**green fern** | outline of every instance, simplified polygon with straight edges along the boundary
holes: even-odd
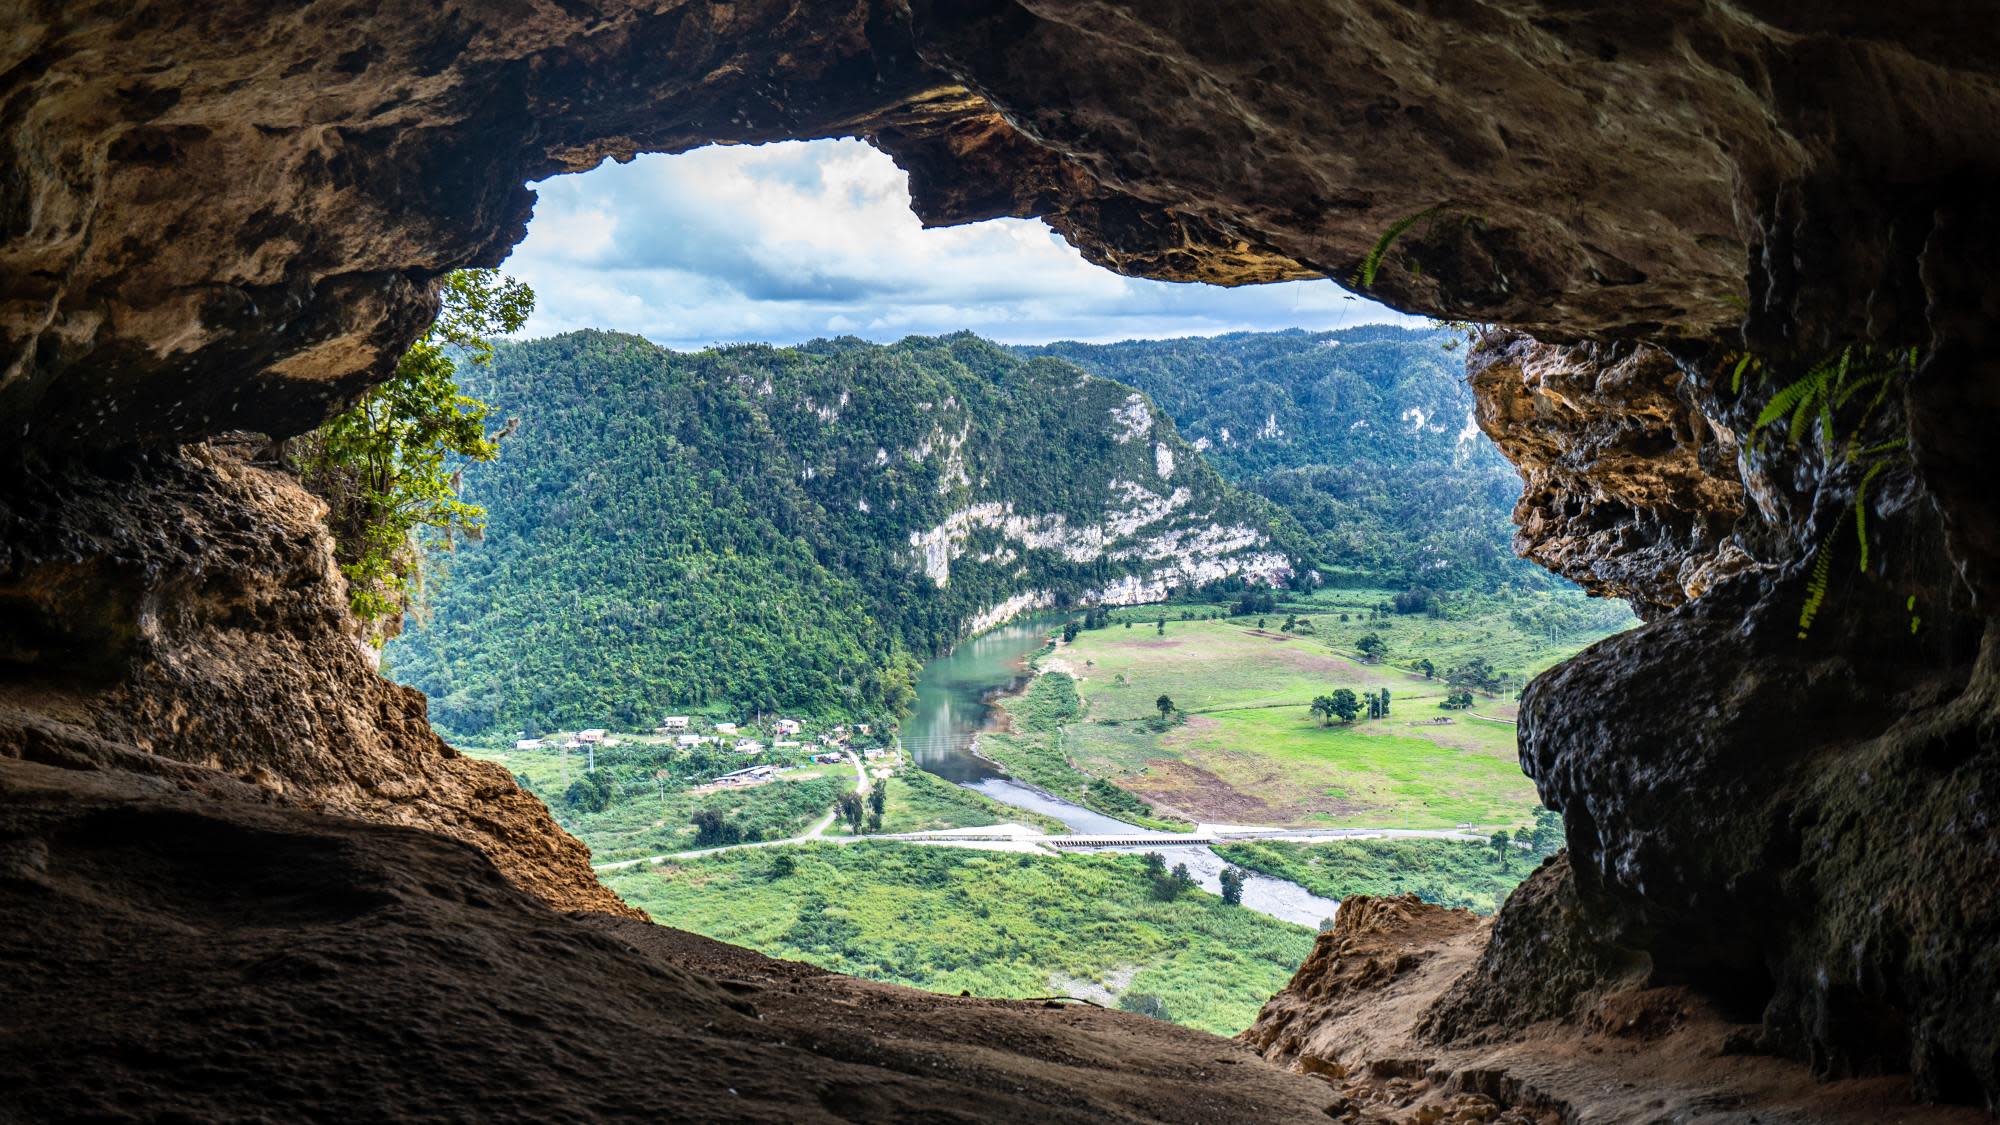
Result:
[[[1752,448],[1761,452],[1763,433],[1782,419],[1787,421],[1786,444],[1796,447],[1811,432],[1830,463],[1853,464],[1862,470],[1851,506],[1859,550],[1859,569],[1866,574],[1872,557],[1867,510],[1867,492],[1876,478],[1889,469],[1907,462],[1907,440],[1898,439],[1863,447],[1859,438],[1896,383],[1897,377],[1915,371],[1918,353],[1916,348],[1884,356],[1848,347],[1813,364],[1802,376],[1776,391],[1760,411],[1752,427]],[[1819,544],[1799,622],[1799,637],[1805,639],[1825,600],[1831,573],[1832,541],[1830,537]],[[1747,355],[1737,360],[1731,386],[1740,394],[1743,375],[1757,366]],[[1866,395],[1866,403],[1843,428],[1840,416]],[[1913,632],[1919,619],[1912,615]]]
[[[1805,640],[1827,596],[1830,584],[1833,549],[1833,541],[1829,538],[1822,541],[1816,549],[1817,556],[1808,577],[1805,597],[1799,617],[1797,639]]]
[[[1372,288],[1384,259],[1391,246],[1414,225],[1440,211],[1444,205],[1438,204],[1398,220],[1387,229],[1364,259],[1353,278],[1355,288],[1367,290]]]

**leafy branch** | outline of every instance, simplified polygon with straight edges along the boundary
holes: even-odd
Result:
[[[289,443],[287,457],[304,484],[327,503],[336,560],[349,583],[349,604],[356,617],[369,624],[401,612],[421,583],[418,534],[431,531],[447,548],[456,535],[475,539],[483,529],[485,510],[460,499],[459,461],[491,461],[498,453],[499,434],[488,433],[489,406],[460,392],[453,352],[476,366],[491,362],[491,335],[520,329],[532,308],[534,296],[528,286],[489,269],[455,271],[444,280],[440,316],[400,359],[392,376],[322,427]]]

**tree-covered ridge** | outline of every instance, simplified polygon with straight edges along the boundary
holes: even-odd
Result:
[[[1095,345],[1065,342],[1017,350],[1024,354],[1059,356],[1101,376],[1130,384],[1149,394],[1227,479],[1275,501],[1305,527],[1321,568],[1330,580],[1370,579],[1377,583],[1459,589],[1505,581],[1547,582],[1547,576],[1514,557],[1510,511],[1520,492],[1519,476],[1473,424],[1471,394],[1448,332],[1372,326],[1329,332],[1285,331]]]
[[[792,348],[745,346],[682,355],[633,336],[588,331],[499,347],[490,367],[465,370],[466,390],[519,424],[497,461],[468,468],[464,497],[489,511],[485,542],[457,551],[423,614],[387,652],[392,673],[431,695],[435,720],[458,734],[524,726],[644,725],[670,710],[891,714],[903,707],[919,659],[955,641],[976,617],[1029,594],[1061,604],[1256,571],[1273,579],[1288,573],[1288,525],[1266,502],[1230,488],[1139,394],[1049,358],[1023,358],[968,334],[881,346],[844,338]]]

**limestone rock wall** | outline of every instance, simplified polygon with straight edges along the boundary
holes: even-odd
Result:
[[[261,442],[188,446],[97,471],[85,466],[23,468],[0,505],[0,654],[10,674],[0,686],[0,755],[95,769],[142,769],[145,754],[202,768],[192,774],[237,779],[287,805],[386,824],[425,828],[473,844],[514,884],[559,908],[639,915],[594,880],[586,850],[497,764],[464,757],[430,731],[422,694],[382,679],[352,635],[344,582],[334,565],[321,505],[285,473],[254,463]]]

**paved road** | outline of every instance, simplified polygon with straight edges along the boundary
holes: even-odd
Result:
[[[824,837],[821,833],[831,823],[831,814],[804,835],[660,855],[595,866],[601,872],[750,848],[762,848],[817,841],[842,844],[872,840],[961,847],[1004,846],[1012,850],[1092,850],[1154,846],[1158,847],[1197,846],[1258,840],[1274,840],[1305,843],[1380,838],[1430,838],[1486,843],[1488,835],[1457,829],[1350,828],[1344,829],[1297,829],[1277,827],[1233,826],[1224,831],[1177,833],[1140,830],[1113,835],[1051,834],[1028,830],[1008,833],[1001,826],[867,836]]]

